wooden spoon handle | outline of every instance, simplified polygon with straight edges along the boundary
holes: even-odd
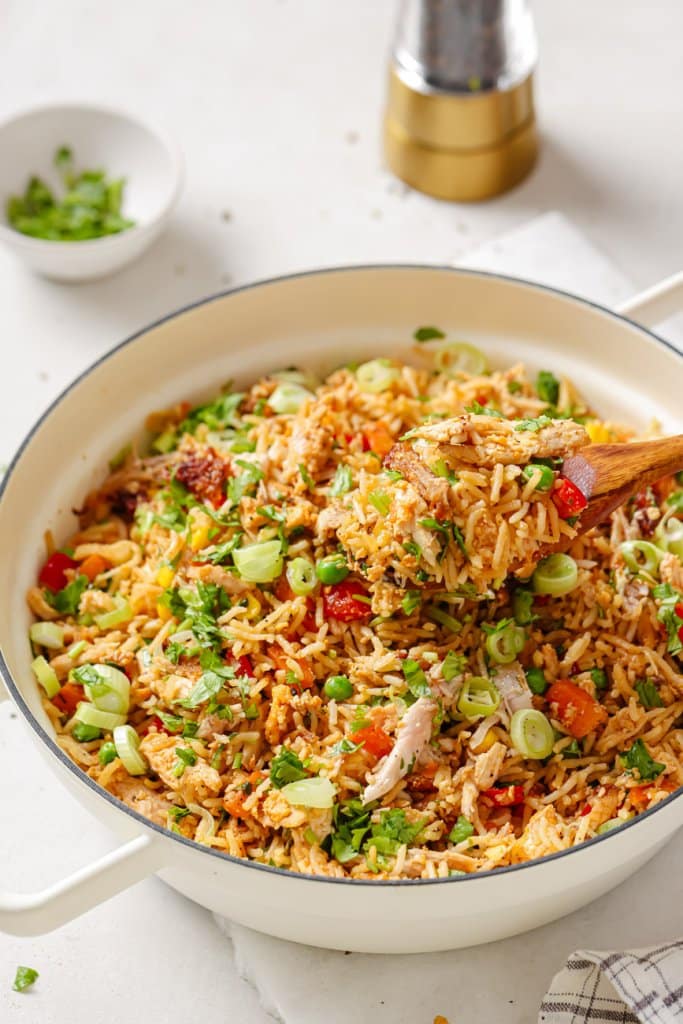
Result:
[[[612,445],[592,445],[583,449],[563,463],[562,473],[578,486],[589,500],[620,493],[629,488],[631,493],[642,489],[667,475],[683,469],[683,434],[651,441]]]

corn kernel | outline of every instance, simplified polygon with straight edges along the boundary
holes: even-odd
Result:
[[[587,433],[592,443],[607,443],[610,439],[610,433],[606,426],[598,421],[594,421],[586,424],[585,427]]]
[[[494,744],[497,738],[495,732],[490,728],[476,748],[476,753],[482,753],[488,751]]]
[[[197,528],[192,531],[191,536],[190,544],[193,551],[198,551],[205,547],[208,543],[209,537],[210,523],[204,523],[197,526]]]
[[[173,616],[169,608],[157,601],[156,609],[158,617],[164,621],[167,621],[174,617]]]
[[[156,583],[165,588],[170,586],[174,577],[174,571],[170,566],[162,565],[157,572]]]
[[[247,602],[247,618],[251,619],[259,617],[261,614],[261,606],[259,602],[252,593],[248,593],[246,598]]]

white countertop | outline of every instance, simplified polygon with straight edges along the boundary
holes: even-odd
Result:
[[[486,205],[468,206],[443,204],[406,190],[382,168],[379,138],[386,61],[394,4],[385,0],[321,3],[317,0],[232,0],[231,5],[201,0],[121,0],[114,6],[74,0],[51,5],[8,0],[0,28],[0,118],[32,103],[71,98],[121,105],[169,125],[187,155],[187,187],[172,227],[142,260],[115,278],[85,286],[61,286],[32,277],[0,250],[0,350],[4,357],[0,388],[0,462],[6,461],[33,420],[67,380],[115,342],[173,308],[233,284],[312,266],[381,261],[453,262],[469,248],[552,208],[562,209],[640,287],[681,268],[680,201],[683,7],[674,0],[647,5],[567,0],[536,6],[542,60],[537,101],[545,137],[541,164],[518,190]],[[269,1019],[251,987],[240,980],[231,949],[209,916],[153,879],[41,940],[0,937],[0,1020],[13,1022],[108,1024],[114,1019],[182,1024],[196,1016],[259,1024]],[[428,976],[435,996],[425,1000],[425,1022],[438,1013],[475,1024],[496,1018],[515,1024],[530,1020],[552,972],[575,946],[641,945],[673,936],[680,926],[681,835],[631,884],[559,924],[496,946],[497,978],[487,972],[490,948],[409,961],[421,985]],[[25,739],[7,704],[0,709],[1,886],[31,889],[38,864],[43,881],[58,877],[113,845],[110,836],[23,757]],[[389,992],[383,1006],[365,1006],[356,998],[352,1020],[376,1024],[403,1019]],[[42,974],[32,993],[22,997],[9,991],[17,963],[35,966]],[[289,1000],[263,993],[296,1021],[297,979],[293,976]],[[241,936],[240,963],[249,955],[248,937]],[[306,969],[306,952],[287,961]],[[479,969],[484,979],[478,990],[470,976]],[[264,990],[257,964],[248,971]],[[285,956],[273,942],[269,956]]]

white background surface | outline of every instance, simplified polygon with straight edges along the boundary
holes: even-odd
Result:
[[[129,107],[172,128],[187,156],[187,188],[173,227],[146,257],[116,278],[86,286],[63,287],[33,278],[0,250],[0,460],[5,462],[34,418],[68,379],[126,334],[177,306],[235,283],[315,265],[386,260],[445,262],[550,208],[560,208],[641,287],[681,267],[680,204],[683,7],[674,0],[626,5],[615,0],[564,0],[536,7],[542,57],[537,96],[545,135],[542,163],[531,179],[513,193],[480,207],[450,206],[407,191],[382,168],[378,142],[386,56],[394,5],[386,0],[217,2],[125,0],[112,5],[73,0],[50,4],[12,0],[0,12],[0,117],[37,101],[82,98]],[[680,931],[680,865],[683,846],[680,836],[637,880],[566,921],[521,938],[478,950],[405,960],[401,965],[405,988],[424,992],[423,1013],[417,1017],[396,983],[396,961],[380,957],[370,964],[380,980],[371,992],[353,984],[368,968],[367,958],[309,953],[239,935],[239,953],[267,1003],[292,1022],[317,1018],[307,993],[315,969],[321,992],[318,1020],[418,1024],[440,1013],[468,1024],[533,1021],[541,993],[568,952],[577,946],[647,945]],[[252,989],[239,980],[230,949],[209,916],[151,880],[50,937],[20,940],[0,936],[0,1021],[53,1024],[127,1020],[179,1024],[197,1016],[258,1024],[267,1019]],[[112,845],[109,837],[26,758],[20,723],[0,708],[0,887],[30,888],[58,877]],[[18,962],[35,966],[42,975],[30,996],[16,996],[9,989]],[[329,1000],[343,983],[348,1000]]]

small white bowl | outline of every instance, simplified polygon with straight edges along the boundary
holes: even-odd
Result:
[[[50,278],[65,281],[86,281],[113,273],[139,256],[157,237],[169,218],[180,194],[183,178],[183,163],[179,148],[158,132],[123,112],[84,105],[64,104],[44,106],[15,116],[0,125],[0,240],[33,270]],[[55,152],[61,145],[72,148],[76,169],[104,169],[110,178],[126,178],[122,208],[123,215],[135,221],[135,226],[118,234],[82,241],[49,241],[24,235],[12,228],[7,221],[6,203],[9,196],[23,194],[30,176],[38,175],[59,192],[61,183],[53,162]]]

